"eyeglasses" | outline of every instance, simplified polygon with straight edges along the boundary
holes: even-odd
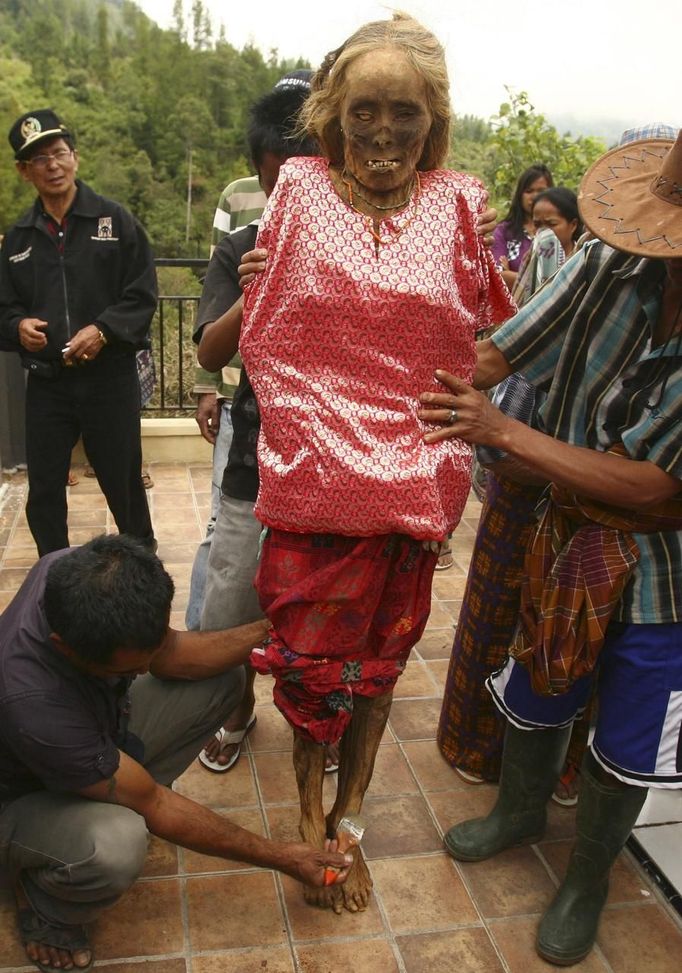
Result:
[[[39,170],[43,170],[47,168],[51,162],[55,162],[60,165],[67,163],[73,157],[73,150],[69,149],[60,149],[51,154],[38,155],[29,160],[25,160],[27,164],[32,166]]]

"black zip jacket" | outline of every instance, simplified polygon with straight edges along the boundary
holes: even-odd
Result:
[[[49,232],[40,198],[5,235],[0,256],[0,348],[20,352],[23,358],[62,361],[61,350],[72,335],[87,325],[96,323],[108,341],[97,358],[129,354],[150,346],[149,331],[157,300],[157,284],[152,252],[144,231],[131,214],[120,205],[97,194],[84,183],[77,181],[78,192],[67,217],[63,254],[59,249],[59,240]],[[42,319],[48,322],[46,347],[38,352],[28,352],[19,344],[18,323],[25,317]]]

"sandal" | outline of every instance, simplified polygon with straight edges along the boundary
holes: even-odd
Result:
[[[442,550],[438,558],[435,568],[436,571],[440,571],[450,569],[454,564],[454,558],[451,550],[449,547]]]
[[[337,772],[339,767],[339,743],[332,745],[325,745],[325,763],[324,772],[327,774]]]
[[[555,786],[551,799],[560,806],[569,807],[575,806],[578,801],[578,793],[580,782],[580,776],[579,769],[573,764],[567,763]]]
[[[32,942],[51,947],[65,950],[73,954],[79,951],[89,951],[91,956],[90,962],[84,966],[78,966],[74,963],[71,969],[80,973],[91,969],[94,962],[94,955],[84,925],[53,925],[39,916],[30,906],[21,906],[17,911],[19,930],[22,942],[25,946]],[[55,966],[49,963],[42,963],[38,960],[31,960],[27,953],[27,959],[39,969],[45,973],[60,973],[64,970],[64,966]]]
[[[148,471],[143,471],[141,477],[143,486],[145,490],[151,489],[154,485],[150,475]]]
[[[257,718],[252,712],[245,728],[233,731],[227,731],[223,726],[216,731],[215,738],[219,744],[219,751],[220,755],[225,748],[231,745],[237,745],[234,752],[227,762],[223,764],[211,759],[207,756],[205,747],[200,753],[198,758],[201,764],[209,770],[215,773],[224,773],[231,769],[237,761],[241,753],[241,745],[244,739],[256,724]]]
[[[485,778],[465,770],[456,766],[453,768],[458,775],[467,783],[473,785],[477,785],[486,783]]]

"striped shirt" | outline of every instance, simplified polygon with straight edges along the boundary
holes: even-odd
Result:
[[[259,219],[266,205],[266,199],[257,175],[232,181],[222,192],[215,212],[211,240],[211,252],[224,236]]]
[[[266,197],[260,185],[258,175],[235,180],[226,186],[220,196],[214,216],[211,239],[210,255],[212,255],[218,243],[227,235],[260,219],[266,204]],[[210,372],[196,364],[193,391],[195,395],[216,392],[219,398],[232,398],[239,381],[239,360],[236,355],[230,365],[223,368],[221,372]]]
[[[516,315],[491,337],[510,365],[547,396],[538,412],[538,428],[564,442],[603,451],[621,441],[631,459],[650,461],[674,477],[682,479],[682,350],[676,337],[660,347],[652,347],[653,330],[658,320],[665,269],[663,262],[628,255],[595,241],[571,258],[556,276]],[[645,535],[635,534],[642,556],[613,618],[630,623],[665,623],[682,621],[682,531]]]

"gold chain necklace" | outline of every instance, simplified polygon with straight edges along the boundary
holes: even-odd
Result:
[[[399,227],[392,231],[393,237],[386,239],[382,238],[378,232],[374,229],[372,218],[363,213],[354,203],[354,194],[368,203],[359,193],[353,193],[352,185],[344,179],[342,174],[341,178],[348,191],[348,201],[351,208],[369,222],[368,229],[375,242],[379,245],[389,245],[410,226],[416,216],[421,190],[420,180],[418,171],[415,171],[415,180],[409,198],[402,205],[406,205],[410,200],[414,200],[414,211],[410,217]],[[391,209],[399,207],[384,207],[384,209]],[[374,207],[379,209],[382,207]]]
[[[384,212],[388,211],[401,209],[409,203],[415,186],[414,179],[411,185],[407,196],[403,201],[397,204],[389,206],[384,206],[373,203],[356,188],[353,192],[351,181],[345,178],[348,174],[345,168],[341,174],[341,179],[348,190],[349,196],[354,195],[362,200],[374,209]]]

